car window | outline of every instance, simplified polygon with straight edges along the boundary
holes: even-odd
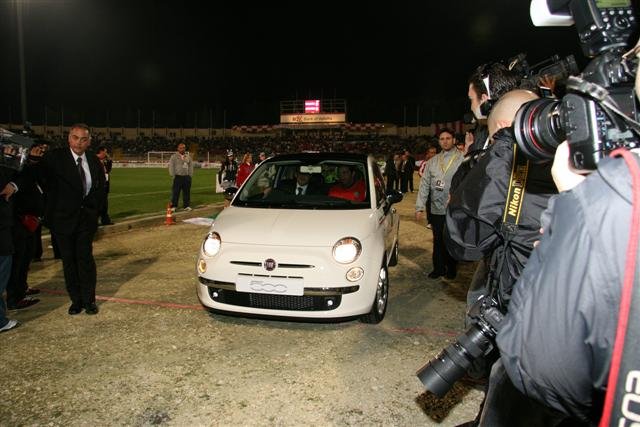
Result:
[[[383,176],[377,163],[373,163],[372,167],[373,169],[373,174],[374,184],[376,195],[376,205],[378,208],[382,204],[385,199],[386,195],[385,190],[385,182]]]
[[[324,158],[315,162],[311,161],[285,160],[280,161],[272,160],[261,163],[240,190],[240,194],[234,199],[232,205],[238,207],[297,209],[367,209],[370,205],[370,196],[368,192],[369,179],[365,162],[334,160]]]

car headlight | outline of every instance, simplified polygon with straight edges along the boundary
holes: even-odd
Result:
[[[356,238],[350,237],[345,237],[338,241],[333,247],[333,256],[336,261],[343,264],[353,263],[359,256],[361,252],[361,243]]]
[[[212,257],[216,255],[220,251],[221,245],[221,239],[218,233],[214,232],[210,232],[206,238],[203,243],[202,249],[205,255]]]

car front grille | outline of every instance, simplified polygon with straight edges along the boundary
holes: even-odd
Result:
[[[232,290],[209,287],[208,291],[210,296],[214,301],[225,304],[254,308],[280,310],[303,311],[328,311],[336,309],[341,303],[341,295],[326,297],[328,296],[306,296],[276,295],[256,293],[237,292]]]

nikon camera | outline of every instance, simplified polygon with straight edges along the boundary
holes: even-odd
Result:
[[[440,354],[418,370],[417,375],[427,390],[442,398],[451,388],[468,370],[473,362],[488,355],[495,346],[495,338],[504,317],[502,310],[496,299],[490,296],[484,296],[477,300],[467,313],[472,322],[468,330],[458,337],[454,343],[442,350]]]
[[[623,55],[630,46],[630,40],[635,34],[637,25],[630,0],[533,0],[531,4],[531,18],[536,26],[567,25],[575,23],[583,53],[593,59],[579,76],[570,76],[567,81],[567,94],[560,100],[549,98],[538,99],[523,105],[516,115],[514,122],[514,132],[520,149],[533,161],[542,162],[552,160],[558,145],[567,139],[570,149],[570,159],[574,167],[579,170],[588,171],[596,169],[598,161],[617,147],[636,148],[640,146],[638,137],[628,125],[629,119],[637,121],[636,100],[633,89],[637,64],[624,60]]]
[[[537,26],[540,6],[559,13],[565,11],[572,15],[552,15],[545,25],[569,25],[575,21],[583,51],[587,56],[594,58],[578,78],[569,77],[567,83],[567,94],[560,100],[548,98],[539,99],[523,105],[516,115],[514,128],[519,148],[533,161],[544,162],[553,158],[557,146],[566,139],[569,144],[573,166],[584,171],[596,169],[598,161],[617,147],[638,148],[638,138],[614,109],[621,112],[629,119],[636,120],[636,107],[633,89],[636,67],[632,69],[626,67],[622,56],[636,27],[636,21],[629,0],[533,0],[531,6],[531,18]],[[472,321],[471,326],[450,345],[418,371],[417,375],[427,390],[442,398],[464,374],[475,360],[486,357],[495,346],[495,339],[508,308],[489,295],[477,301],[469,310],[468,315]]]

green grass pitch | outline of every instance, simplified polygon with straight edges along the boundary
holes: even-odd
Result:
[[[116,220],[133,216],[165,213],[167,205],[170,201],[171,195],[172,180],[166,168],[113,168],[110,178],[109,213],[112,219]],[[191,189],[191,208],[223,201],[223,195],[215,193],[215,181],[217,170],[211,169],[195,169]],[[179,200],[178,209],[183,208],[182,195]]]

